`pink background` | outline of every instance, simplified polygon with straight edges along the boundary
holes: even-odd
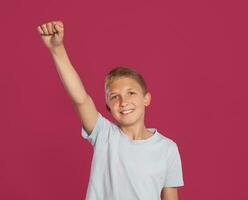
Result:
[[[247,184],[247,170],[248,166],[247,155],[247,121],[247,96],[247,69],[248,65],[247,56],[248,50],[247,6],[243,2],[214,0],[202,1],[195,0],[183,1],[139,1],[135,0],[115,1],[59,1],[54,0],[30,1],[6,1],[0,6],[1,26],[0,48],[1,52],[0,67],[1,104],[0,157],[0,200],[7,200],[69,200],[78,200],[85,199],[93,150],[89,142],[81,137],[81,124],[59,77],[51,56],[43,44],[36,29],[38,25],[53,20],[63,20],[65,27],[65,45],[72,62],[98,109],[102,114],[112,120],[105,108],[104,97],[104,77],[111,68],[121,64],[136,68],[145,78],[152,94],[152,103],[146,114],[146,127],[155,127],[166,136],[172,139],[178,144],[182,159],[185,185],[179,190],[180,199],[197,200],[219,200],[248,199]]]

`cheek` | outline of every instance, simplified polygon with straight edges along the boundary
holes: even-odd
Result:
[[[137,98],[133,98],[133,102],[137,105],[139,106],[143,106],[144,102],[143,99],[136,97]]]
[[[113,111],[114,110],[118,109],[118,102],[117,101],[113,101],[109,103],[109,104]]]

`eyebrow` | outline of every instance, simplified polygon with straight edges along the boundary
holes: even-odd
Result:
[[[111,92],[109,95],[115,94],[117,92]],[[129,91],[130,90],[135,90],[132,88],[128,88],[127,90]]]

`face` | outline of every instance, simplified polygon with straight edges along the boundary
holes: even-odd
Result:
[[[123,77],[116,79],[110,84],[109,89],[107,100],[110,111],[115,119],[123,126],[128,126],[133,125],[136,123],[143,122],[144,124],[144,119],[145,107],[149,105],[150,103],[151,97],[150,93],[148,93],[144,96],[141,86],[139,85],[137,81],[131,78],[127,77]]]

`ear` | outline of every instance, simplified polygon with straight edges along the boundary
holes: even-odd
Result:
[[[151,102],[151,96],[150,92],[147,92],[144,98],[144,104],[145,106],[149,106]]]

